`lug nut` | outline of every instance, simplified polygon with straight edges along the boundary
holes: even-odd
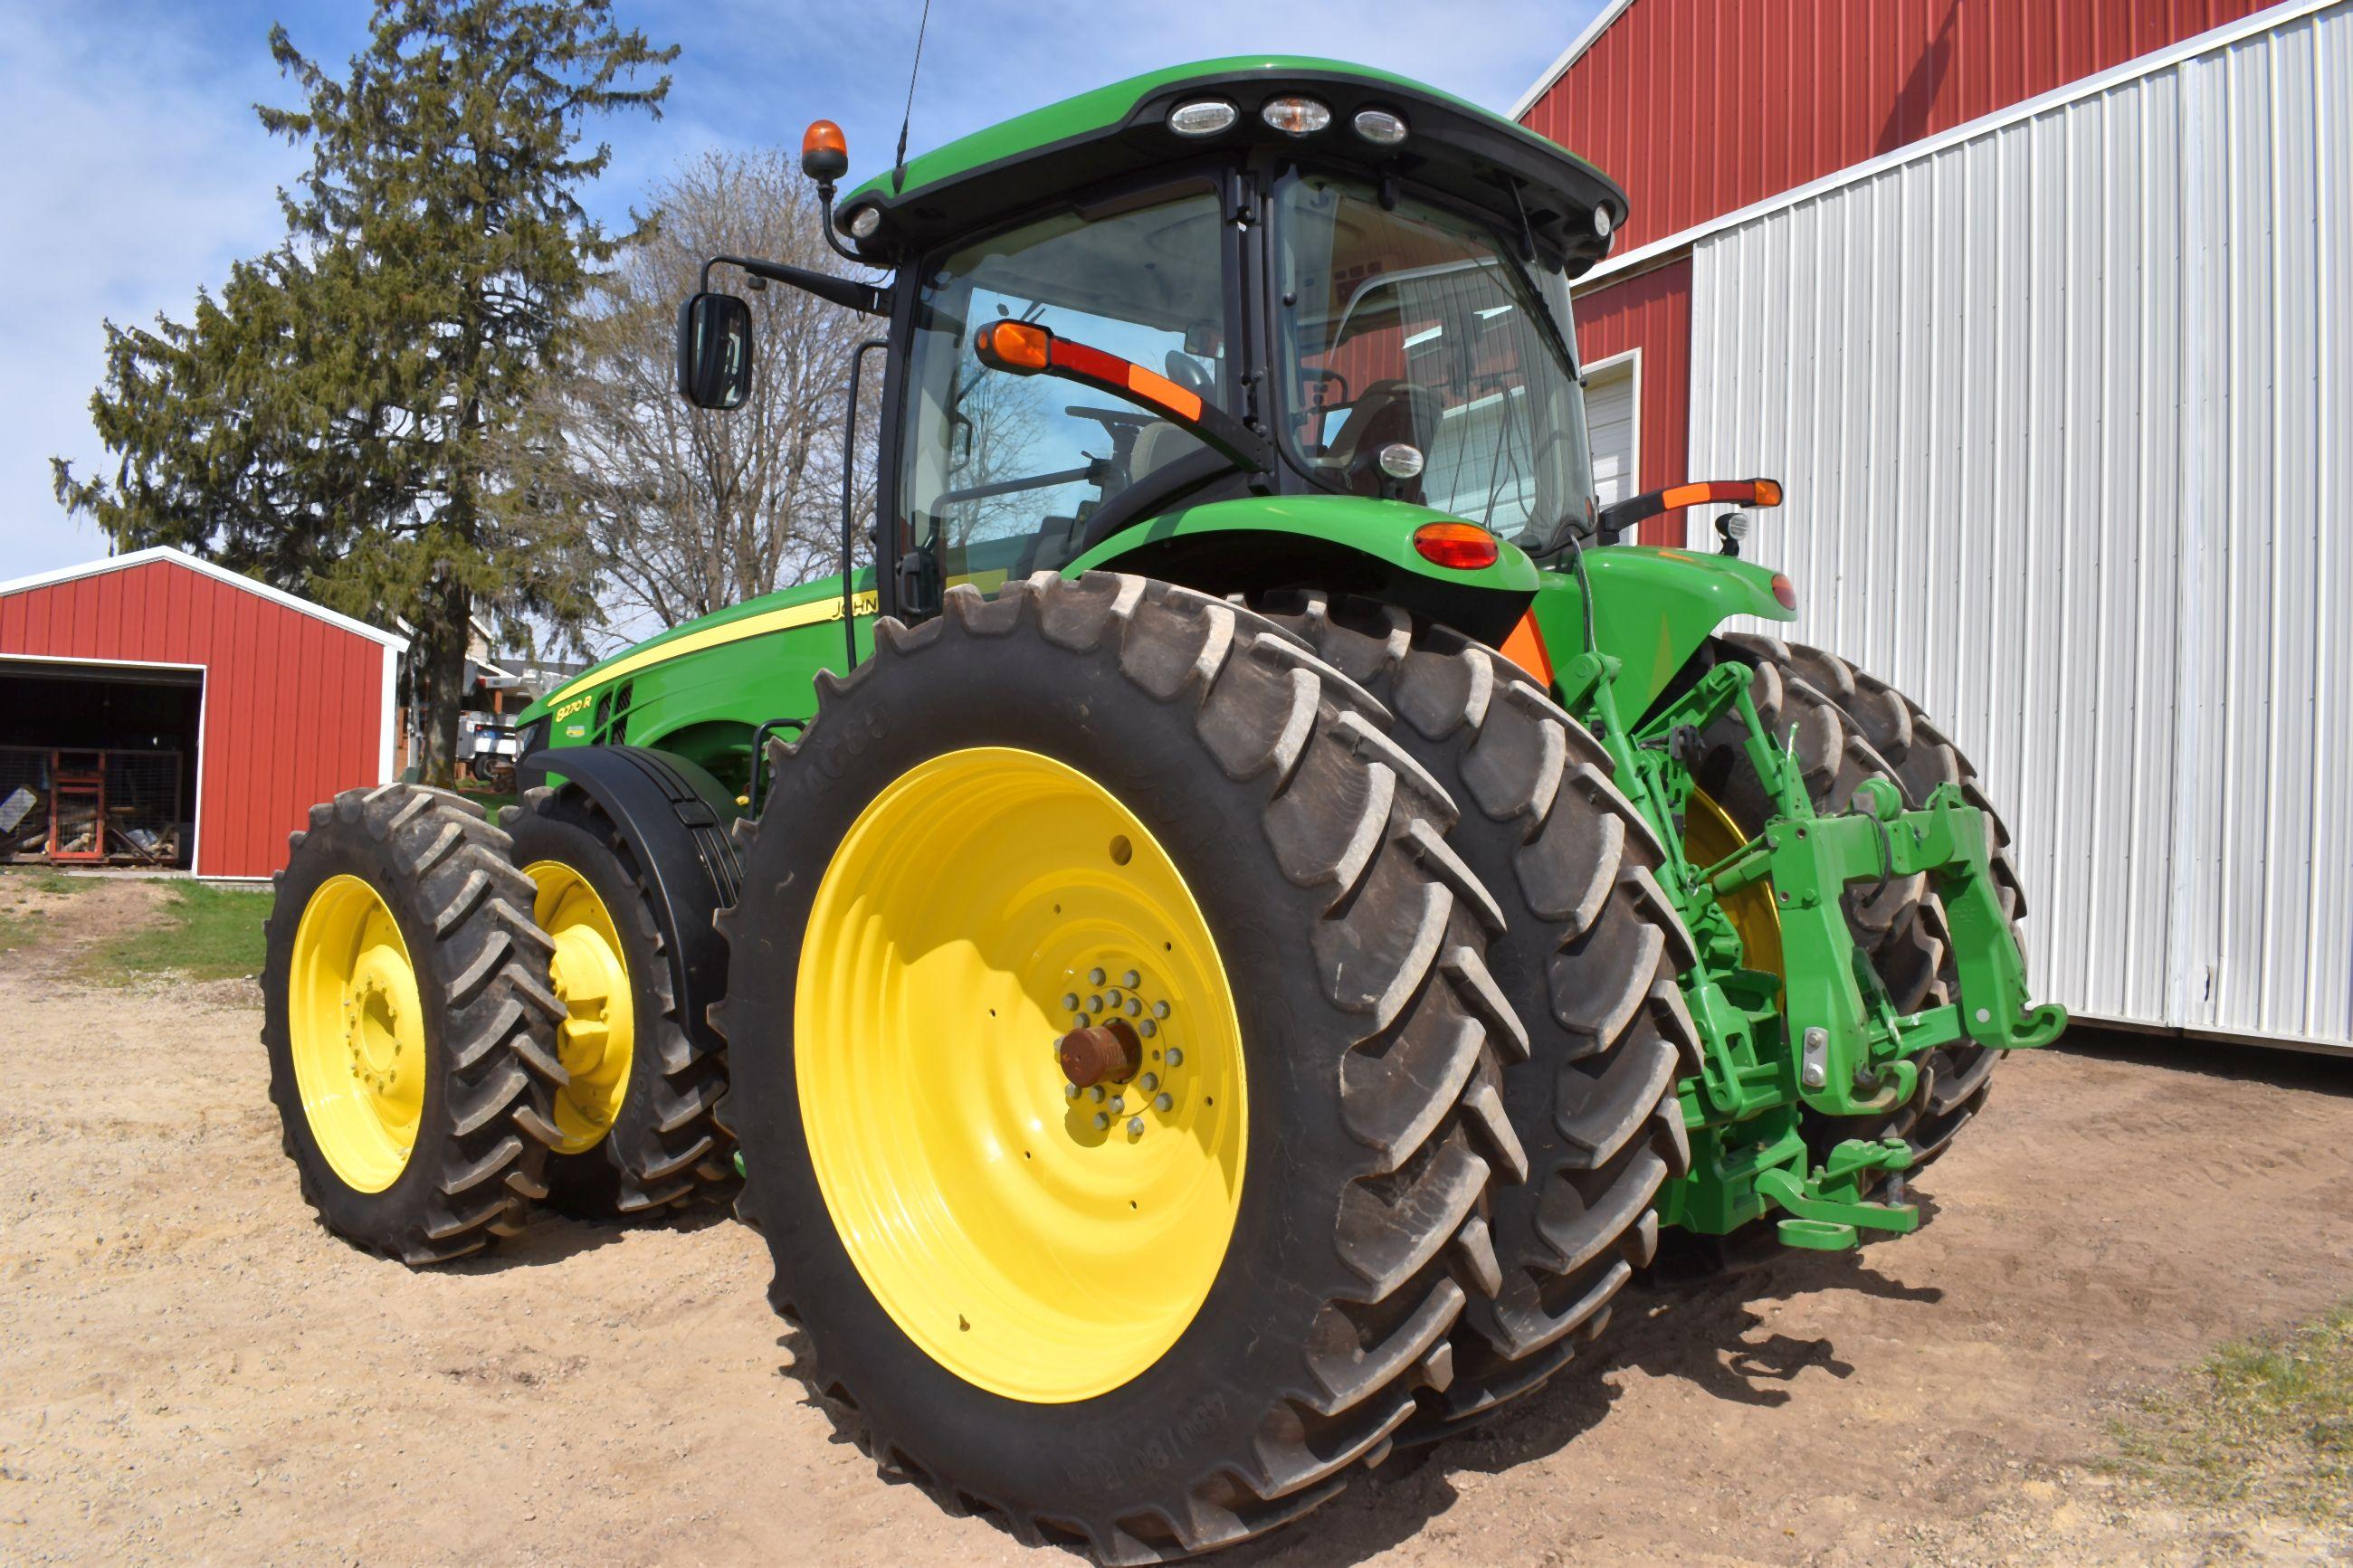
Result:
[[[1078,1085],[1067,1083],[1064,1086],[1065,1099],[1072,1101],[1077,1099],[1081,1092]]]
[[[1167,1066],[1173,1068],[1182,1064],[1183,1054],[1180,1048],[1172,1047],[1166,1050],[1165,1058]]]
[[[1144,1092],[1150,1093],[1157,1089],[1158,1084],[1157,1074],[1147,1072],[1140,1079],[1139,1087]]]
[[[1107,1090],[1099,1084],[1094,1086],[1092,1092],[1093,1100],[1100,1105],[1107,1097]]]
[[[1132,1137],[1140,1137],[1145,1130],[1145,1124],[1141,1116],[1131,1118],[1128,1123],[1128,1131]]]
[[[1131,995],[1124,1002],[1124,1011],[1131,1016],[1139,1016],[1144,1009],[1140,999]]]
[[[1154,1017],[1166,1020],[1170,1015],[1170,1005],[1166,1001],[1154,1003],[1153,1009]]]
[[[1105,1004],[1109,1010],[1117,1011],[1123,1007],[1123,997],[1121,993],[1115,989],[1106,993]]]
[[[1104,1005],[1105,997],[1098,994],[1090,996],[1087,1001],[1085,1010],[1091,1014],[1103,1012]]]
[[[1061,1006],[1064,1011],[1074,1012],[1078,1010],[1079,999],[1075,993],[1064,994],[1061,1002]]]
[[[1155,1021],[1149,1018],[1145,1018],[1137,1026],[1140,1034],[1146,1038],[1155,1036],[1157,1026]]]
[[[1124,1096],[1113,1096],[1109,1102],[1109,1108],[1112,1113],[1116,1114],[1124,1112],[1125,1108]]]
[[[1099,986],[1104,984],[1106,977],[1105,971],[1099,966],[1091,970],[1088,976],[1088,983],[1092,985]]]
[[[1106,1129],[1109,1124],[1109,1118],[1107,1114],[1099,1111],[1093,1118],[1093,1126],[1099,1130]]]
[[[1122,984],[1127,988],[1133,990],[1140,984],[1141,977],[1138,971],[1130,968],[1123,977]]]
[[[1165,1092],[1158,1095],[1154,1102],[1155,1109],[1164,1113],[1173,1110],[1173,1096]]]

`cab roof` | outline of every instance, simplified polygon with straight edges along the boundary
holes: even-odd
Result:
[[[837,216],[843,225],[863,206],[880,207],[882,220],[872,237],[854,243],[861,255],[883,264],[1089,186],[1206,153],[1261,144],[1432,186],[1519,226],[1522,210],[1539,242],[1579,274],[1603,256],[1628,212],[1624,191],[1590,163],[1512,121],[1435,88],[1370,68],[1311,57],[1261,55],[1212,59],[1145,73],[1028,111],[967,135],[865,182],[840,202]],[[1333,110],[1332,124],[1321,132],[1297,139],[1268,127],[1259,116],[1264,102],[1294,92],[1314,97]],[[1183,137],[1167,127],[1166,113],[1180,102],[1223,98],[1240,111],[1230,129],[1205,137]],[[1353,116],[1367,108],[1386,109],[1404,118],[1409,132],[1398,146],[1377,146],[1353,132]]]

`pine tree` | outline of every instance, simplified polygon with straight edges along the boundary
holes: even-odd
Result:
[[[271,53],[305,96],[301,109],[259,109],[264,127],[311,150],[311,169],[282,197],[290,235],[275,252],[235,268],[217,299],[201,294],[192,321],[125,331],[108,322],[107,379],[92,397],[93,423],[117,460],[111,477],[82,479],[57,462],[58,496],[124,546],[176,543],[364,617],[397,616],[415,630],[409,676],[427,718],[421,759],[426,778],[447,782],[454,754],[470,621],[479,614],[522,636],[531,620],[575,628],[592,612],[592,562],[570,502],[515,479],[507,459],[532,443],[532,406],[602,268],[629,237],[610,235],[584,210],[579,195],[610,163],[610,145],[582,146],[587,116],[640,110],[658,117],[670,79],[632,85],[677,56],[615,26],[607,0],[377,0],[370,44],[339,80],[298,50],[282,26],[270,33]]]

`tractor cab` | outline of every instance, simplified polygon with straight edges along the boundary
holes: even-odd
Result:
[[[935,613],[947,588],[1105,562],[1224,593],[1302,585],[1378,592],[1501,640],[1535,584],[1519,556],[1593,515],[1590,458],[1567,304],[1567,282],[1605,253],[1625,198],[1607,178],[1547,140],[1429,87],[1326,60],[1253,58],[1176,68],[1082,95],[950,144],[828,203],[837,247],[892,275],[873,303],[889,320],[879,489],[881,611],[912,622]],[[1221,503],[1337,497],[1388,505],[1286,507],[1269,548],[1204,547],[1154,523]],[[1466,523],[1445,558],[1387,549],[1438,515]],[[837,135],[818,134],[810,168],[823,181],[842,163]],[[723,407],[727,395],[681,377],[691,398]],[[1489,606],[1464,610],[1481,589],[1505,589]],[[1502,578],[1457,580],[1504,564]]]

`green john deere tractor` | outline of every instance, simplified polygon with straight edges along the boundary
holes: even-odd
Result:
[[[1624,194],[1564,150],[1471,104],[1388,75],[1317,59],[1249,57],[1155,72],[1010,120],[833,198],[848,155],[825,121],[805,144],[834,247],[882,284],[733,256],[710,264],[869,314],[881,360],[876,565],[845,573],[675,628],[589,670],[526,714],[534,787],[495,825],[446,793],[393,785],[319,806],[282,881],[266,977],[273,1089],[306,1194],[336,1232],[414,1264],[472,1251],[543,1199],[593,1213],[662,1210],[732,1185],[775,1255],[774,1304],[804,1331],[797,1371],[877,1458],[1031,1538],[1082,1542],[1110,1562],[1172,1558],[1245,1538],[1307,1511],[1397,1445],[1438,1437],[1546,1381],[1595,1334],[1665,1226],[1714,1237],[1769,1221],[1788,1246],[1833,1249],[1918,1224],[1905,1184],[1982,1105],[2000,1053],[2051,1042],[2065,1016],[2028,1000],[2005,836],[1957,748],[1906,699],[1828,654],[1718,627],[1795,617],[1788,579],[1738,558],[1739,512],[1713,555],[1614,542],[1642,517],[1697,504],[1776,505],[1771,480],[1700,483],[1598,506],[1567,294],[1625,216]],[[756,374],[744,302],[705,290],[681,310],[680,390],[706,410],[739,405]]]

